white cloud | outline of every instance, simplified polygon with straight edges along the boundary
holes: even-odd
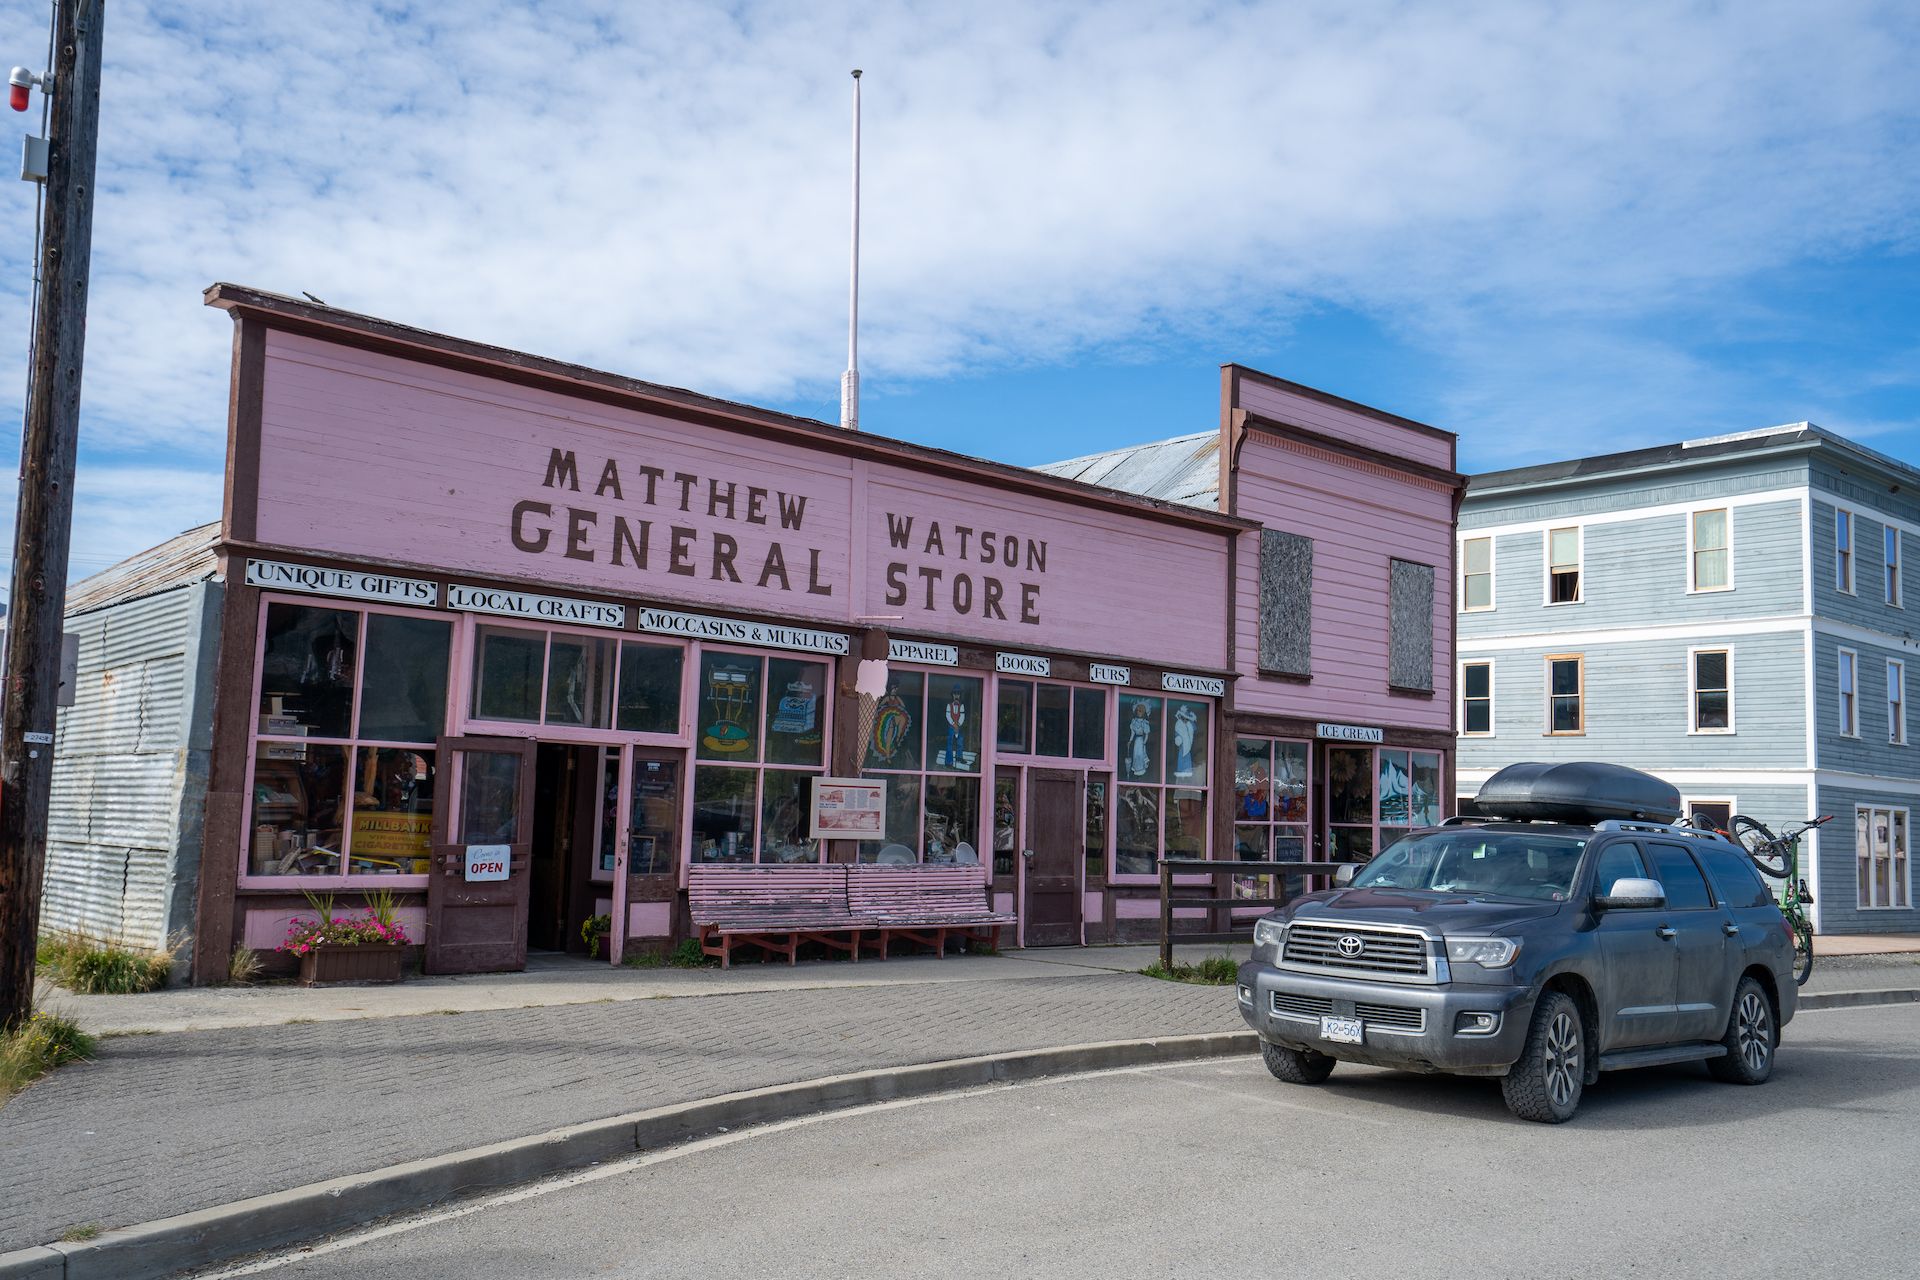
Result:
[[[1554,388],[1638,383],[1647,399],[1680,394],[1710,413],[1711,376],[1682,351],[1622,332],[1634,318],[1714,297],[1756,270],[1913,237],[1919,27],[1908,7],[1873,3],[1352,5],[1347,3],[694,5],[468,3],[428,7],[123,0],[110,11],[86,401],[89,446],[139,473],[155,464],[197,476],[218,465],[225,415],[227,320],[200,307],[200,288],[224,278],[715,393],[762,399],[830,386],[843,362],[848,66],[867,69],[862,361],[871,382],[1043,360],[1170,333],[1218,336],[1226,359],[1236,325],[1324,300],[1357,309],[1462,362],[1449,423],[1495,452],[1524,452]],[[27,260],[31,189],[14,183],[0,220],[8,261]],[[0,15],[0,41],[27,61],[45,44],[36,13]],[[171,499],[156,498],[122,552],[174,531]],[[0,332],[25,332],[22,271],[0,286]]]

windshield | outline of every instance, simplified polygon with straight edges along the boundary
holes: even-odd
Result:
[[[1567,899],[1586,840],[1582,838],[1520,831],[1498,831],[1464,827],[1401,838],[1359,871],[1352,883],[1354,887],[1415,889],[1458,894],[1481,894],[1558,902]]]

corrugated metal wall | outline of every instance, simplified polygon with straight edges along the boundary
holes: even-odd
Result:
[[[195,733],[195,722],[208,714],[207,670],[201,639],[218,633],[203,623],[210,606],[217,607],[217,586],[203,582],[67,619],[66,630],[79,636],[79,678],[75,705],[59,713],[42,912],[42,931],[72,930],[154,949],[189,924],[179,911],[183,900],[190,911],[193,894],[179,892],[183,790],[204,790],[205,769],[204,732]],[[187,858],[188,875],[198,863],[196,848]]]

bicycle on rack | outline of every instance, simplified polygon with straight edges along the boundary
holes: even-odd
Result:
[[[1757,819],[1737,814],[1731,818],[1729,834],[1745,851],[1756,867],[1766,875],[1785,882],[1780,897],[1780,905],[1794,939],[1795,956],[1794,979],[1797,985],[1805,985],[1813,965],[1812,926],[1804,907],[1812,904],[1813,898],[1799,872],[1797,859],[1800,837],[1830,821],[1832,814],[1813,818],[1791,831],[1777,835]]]

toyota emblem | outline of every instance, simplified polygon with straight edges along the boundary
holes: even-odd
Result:
[[[1360,956],[1364,953],[1365,947],[1364,941],[1359,937],[1354,935],[1343,935],[1338,939],[1337,946],[1341,956],[1348,958],[1355,958]]]

